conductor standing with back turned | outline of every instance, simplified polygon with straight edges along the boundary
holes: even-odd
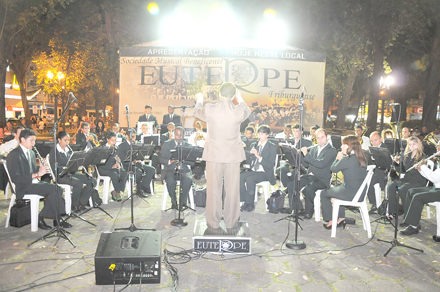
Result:
[[[194,116],[202,120],[207,122],[207,137],[202,158],[206,163],[207,190],[206,219],[208,227],[214,229],[218,229],[222,216],[222,192],[223,180],[225,192],[223,218],[227,229],[235,227],[238,221],[240,213],[240,198],[239,194],[240,172],[240,163],[246,158],[240,137],[240,124],[247,119],[251,112],[250,108],[246,104],[240,94],[232,83],[227,82],[222,84],[219,93],[219,100],[214,103],[210,103],[203,105],[203,93],[196,94],[197,101],[194,112]],[[235,98],[237,105],[233,104]]]

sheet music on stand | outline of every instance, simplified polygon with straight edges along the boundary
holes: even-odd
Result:
[[[62,177],[67,174],[71,174],[75,173],[82,167],[84,167],[84,163],[89,155],[90,155],[88,152],[84,151],[78,151],[76,152],[72,152],[74,153],[70,156],[68,161],[62,172],[61,172],[59,176]]]
[[[115,150],[115,148],[113,147],[103,146],[105,147],[96,147],[85,152],[89,153],[89,154],[84,162],[84,167],[88,167],[90,165],[100,165],[105,164],[108,159],[110,156]]]
[[[194,162],[201,161],[202,159],[203,149],[205,148],[194,146],[186,146],[178,145],[175,150],[171,150],[171,159],[174,160],[179,160],[180,157],[183,158],[183,161],[190,161]]]
[[[281,152],[283,153],[285,158],[289,161],[289,164],[293,166],[297,165],[298,159],[301,160],[301,155],[298,153],[296,148],[292,147],[292,145],[285,143],[280,143]]]
[[[375,164],[378,169],[385,170],[389,171],[393,162],[390,154],[388,149],[387,148],[379,147],[370,147],[369,149],[372,156],[372,158]]]
[[[124,157],[124,162],[134,161],[141,160],[145,160],[150,159],[150,158],[154,151],[155,145],[145,144],[133,144],[132,147],[133,151],[132,155],[130,155],[130,151],[128,151],[125,158]],[[130,156],[134,156],[131,158],[130,160]]]

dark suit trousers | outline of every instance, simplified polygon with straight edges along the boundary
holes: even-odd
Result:
[[[400,182],[400,188],[399,185],[399,181],[396,180],[387,185],[388,200],[389,202],[388,209],[388,213],[391,214],[395,214],[396,212],[396,208],[400,198],[401,201],[403,206],[408,206],[410,202],[410,200],[406,202],[407,194],[408,190],[412,188],[417,188],[425,186],[427,184],[424,182],[418,183],[414,182],[410,183]]]
[[[440,189],[435,189],[435,187],[423,187],[421,188],[411,188],[408,192],[408,197],[412,198],[407,212],[405,216],[404,222],[410,225],[418,226],[424,206],[424,205],[431,202],[440,201]]]
[[[121,169],[121,176],[119,176],[118,171],[117,169],[113,169],[109,170],[100,168],[102,169],[99,169],[99,174],[103,176],[108,176],[110,177],[116,192],[124,192],[125,188],[125,183],[127,179],[128,178],[127,173],[125,170]]]
[[[167,185],[167,189],[172,202],[172,204],[177,204],[176,191],[177,182],[180,178],[178,174],[173,171],[166,171],[162,170],[163,179],[164,179]],[[182,174],[182,180],[180,183],[182,186],[182,192],[179,199],[180,205],[187,205],[188,199],[189,191],[192,185],[192,180],[190,171]]]
[[[299,196],[299,191],[303,188],[302,192],[305,198],[305,214],[313,214],[314,210],[314,203],[315,193],[317,190],[324,189],[327,187],[321,180],[312,175],[304,175],[300,177],[300,190],[298,190],[298,196],[294,196],[295,191],[296,179],[294,178],[288,185],[289,201],[290,207],[293,211],[296,205],[299,210],[304,208]]]
[[[370,185],[370,187],[367,194],[369,202],[374,206],[376,206],[376,202],[374,186],[377,183],[379,183],[380,187],[383,190],[385,188],[386,180],[385,176],[385,172],[384,170],[376,169],[375,168]]]
[[[323,220],[326,221],[332,221],[332,213],[333,207],[331,201],[332,198],[344,200],[348,201],[353,199],[357,192],[346,192],[344,186],[339,186],[332,188],[323,190],[321,193],[321,204]],[[345,218],[345,206],[340,206],[338,214],[338,218]]]
[[[63,184],[67,184],[73,187],[72,190],[72,207],[77,208],[80,204],[86,206],[91,195],[93,191],[93,185],[96,185],[96,178],[88,178],[85,174],[79,173],[75,173],[70,177],[66,175],[58,178],[58,183]],[[87,185],[83,188],[83,185]]]
[[[57,189],[55,185],[50,183],[40,182],[36,184],[31,184],[25,189],[25,194],[36,194],[45,197],[44,206],[40,212],[39,216],[45,218],[55,218],[57,207],[56,209],[57,199]],[[65,201],[63,197],[62,198],[63,193],[63,189],[60,187],[58,187],[58,214],[65,214]]]
[[[138,189],[140,186],[144,190],[145,190],[150,187],[150,185],[151,181],[155,174],[155,168],[151,166],[147,165],[143,165],[137,162],[136,167],[136,182],[138,186]]]
[[[276,172],[278,175],[281,181],[283,186],[286,188],[288,185],[293,179],[293,178],[291,175],[290,177],[287,175],[290,171],[290,167],[289,163],[287,163],[282,166],[277,168]]]
[[[253,206],[254,204],[254,200],[256,184],[261,182],[263,181],[267,181],[268,179],[265,173],[264,172],[248,171],[240,174],[240,201]]]

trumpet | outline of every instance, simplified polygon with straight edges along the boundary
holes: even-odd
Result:
[[[56,178],[52,177],[53,172],[51,167],[49,163],[48,164],[45,158],[44,160],[35,146],[33,146],[33,149],[37,156],[41,164],[45,167],[48,172],[49,170],[49,175],[54,181],[55,179]]]
[[[440,151],[437,151],[437,152],[425,159],[420,161],[419,162],[415,164],[407,170],[405,171],[408,172],[415,168],[421,164],[422,164],[422,162],[430,160],[439,155],[440,155]]]

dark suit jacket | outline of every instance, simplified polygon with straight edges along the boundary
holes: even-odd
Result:
[[[57,148],[56,153],[57,157],[58,169],[57,168],[58,175],[62,172],[63,168],[67,165],[68,159],[68,158],[64,153],[60,153]],[[49,161],[53,172],[54,170],[55,172],[55,161],[54,156],[55,158],[55,152],[56,146],[50,150],[50,157]],[[72,155],[72,153],[68,153],[70,158],[70,155]]]
[[[171,150],[176,149],[176,145],[177,145],[174,139],[173,140],[167,141],[162,145],[162,149],[160,155],[160,162],[164,167],[163,171],[168,172],[174,172],[176,167],[177,162],[172,162],[174,163],[168,164],[168,163],[171,158],[172,152],[171,154]],[[196,163],[192,162],[187,161],[189,162],[184,162],[184,166],[182,170],[183,173],[189,172],[191,170],[191,166],[192,166]],[[188,142],[183,142],[183,146],[191,146]],[[190,166],[188,167],[185,166]]]
[[[278,147],[270,141],[267,141],[261,153],[262,159],[260,163],[263,167],[265,173],[270,183],[273,185],[276,183],[275,175],[274,174],[274,170],[277,152]],[[248,161],[248,164],[251,165],[256,160],[256,156],[252,154],[250,161]],[[251,149],[257,147],[257,142],[251,144]]]
[[[101,165],[98,165],[98,169],[101,170],[108,170],[112,171],[113,170],[117,171],[117,169],[112,169],[113,165],[117,163],[116,160],[117,151],[110,155],[105,164]],[[122,160],[126,157],[120,159],[122,163]],[[108,150],[108,147],[107,148]]]
[[[354,154],[350,156],[346,156],[339,160],[335,160],[331,166],[331,172],[336,173],[342,171],[344,177],[344,181],[338,191],[343,192],[352,197],[354,196],[363,182],[366,176],[366,168],[359,165],[357,158]]]
[[[163,117],[163,123],[164,125],[168,125],[168,123],[173,122],[176,126],[180,126],[181,124],[181,120],[180,115],[179,115],[175,113],[173,115],[173,119],[170,119],[170,115],[169,114],[165,114]]]
[[[32,184],[32,174],[37,173],[39,169],[36,163],[36,156],[34,151],[30,151],[30,157],[32,166],[32,170],[29,166],[29,163],[24,152],[19,145],[18,147],[14,149],[8,154],[6,159],[7,163],[8,170],[12,181],[15,185],[15,192],[18,199],[22,199],[25,194],[26,187]]]
[[[86,137],[84,133],[80,133],[76,135],[76,144],[80,144],[83,148],[86,147],[87,142]],[[88,134],[90,135],[93,135],[95,138],[97,142],[98,140],[98,139],[96,135],[92,133]]]
[[[167,133],[162,134],[160,140],[160,144],[163,145],[163,143],[169,140],[169,132],[165,132]]]
[[[146,122],[150,121],[154,122],[154,127],[157,129],[159,129],[159,125],[157,121],[157,119],[154,115],[150,114],[148,119],[147,120],[146,114],[144,114],[139,117],[138,122]]]
[[[311,148],[307,154],[302,160],[302,164],[308,168],[308,174],[312,173],[316,177],[324,183],[327,187],[329,186],[332,173],[330,168],[335,159],[337,155],[337,152],[335,148],[328,143],[322,150],[318,156],[319,145],[317,145]]]
[[[129,162],[124,162],[125,159],[130,150],[130,144],[126,141],[128,140],[124,140],[118,147],[116,152],[117,154],[120,158],[124,169],[128,171],[129,167]]]
[[[312,146],[312,142],[309,140],[302,138],[300,140],[301,142],[301,147],[308,147]],[[300,149],[299,146],[300,144],[298,143],[296,143],[295,148],[299,150]]]

